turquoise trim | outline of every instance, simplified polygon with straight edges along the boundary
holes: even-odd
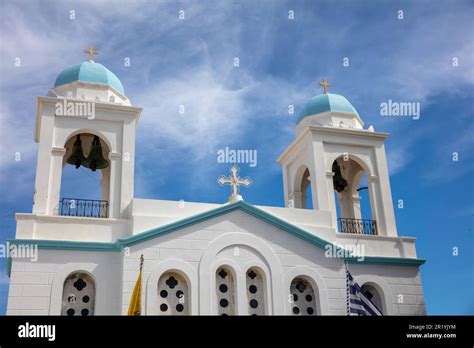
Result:
[[[77,81],[89,82],[102,84],[111,86],[123,94],[124,94],[124,88],[121,82],[116,75],[100,63],[90,62],[83,62],[83,63],[66,68],[59,74],[55,82],[54,87],[56,87]]]
[[[124,246],[129,246],[181,229],[233,211],[240,210],[283,230],[290,233],[323,249],[326,245],[330,243],[278,218],[264,211],[242,201],[240,201],[233,203],[224,205],[215,209],[199,214],[156,228],[144,232],[136,235],[118,240],[119,243]]]
[[[139,234],[129,237],[123,238],[119,238],[118,242],[125,246],[129,246],[166,234],[170,233],[176,230],[184,228],[207,220],[224,214],[232,211],[238,209],[243,202],[240,201],[235,203],[227,204],[221,206],[215,209],[189,217],[185,218],[169,224],[148,230]]]
[[[21,245],[29,244],[33,244],[37,245],[39,249],[56,250],[66,250],[89,251],[107,251],[116,252],[121,250],[121,246],[117,243],[97,242],[82,242],[72,241],[50,240],[19,239],[15,239],[13,240],[9,240],[10,244]]]
[[[236,210],[240,210],[282,230],[283,230],[324,250],[326,246],[331,243],[312,234],[275,216],[242,201],[237,202],[223,205],[215,209],[186,218],[166,225],[151,229],[136,235],[124,238],[119,238],[116,243],[85,242],[50,240],[42,240],[20,239],[10,240],[10,244],[36,244],[40,249],[61,250],[94,251],[120,252],[125,247],[130,246],[164,235],[208,220],[216,217]],[[384,264],[388,265],[415,266],[423,264],[426,260],[418,259],[409,259],[385,257],[365,257],[363,261],[357,261],[357,257],[349,257],[344,259],[350,263]],[[338,251],[342,251],[342,248],[336,247]]]
[[[343,96],[335,94],[323,94],[312,97],[310,100],[305,106],[301,112],[298,119],[297,124],[303,119],[308,116],[315,115],[321,113],[330,111],[337,112],[353,113],[359,116],[358,112],[348,100]]]
[[[357,257],[345,258],[345,262],[346,261],[351,264],[363,263],[366,264],[395,265],[402,266],[418,266],[422,265],[427,261],[424,259],[402,258],[386,257],[378,257],[369,256],[360,261],[359,262]]]

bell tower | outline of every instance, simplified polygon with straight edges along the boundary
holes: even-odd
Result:
[[[311,201],[313,209],[331,212],[333,227],[340,232],[390,236],[397,236],[397,232],[384,144],[388,134],[375,132],[371,125],[367,130],[357,111],[344,96],[328,93],[329,83],[324,80],[320,83],[324,88],[323,94],[312,97],[300,113],[296,127],[296,138],[279,157],[277,161],[282,165],[284,186],[285,206],[299,209],[308,208]],[[364,212],[361,205],[371,206]],[[367,201],[361,204],[362,194]]]
[[[91,47],[85,52],[89,54],[89,60],[65,69],[58,76],[54,86],[46,96],[37,97],[35,136],[35,140],[39,145],[33,210],[33,214],[53,216],[57,215],[116,219],[127,218],[127,207],[133,198],[134,184],[135,134],[138,120],[142,109],[132,106],[119,79],[109,70],[101,64],[94,62],[93,56],[99,53]],[[76,168],[84,167],[93,172],[101,172],[100,200],[88,200],[81,197],[60,197],[63,167],[72,165]]]

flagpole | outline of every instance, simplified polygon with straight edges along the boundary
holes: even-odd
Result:
[[[139,314],[137,315],[141,315],[142,297],[142,274],[144,262],[144,256],[145,255],[141,254],[140,259],[140,269],[139,273],[140,277],[140,291],[138,296],[140,297],[139,302]]]
[[[349,279],[349,275],[348,264],[347,260],[344,260],[345,269],[346,277],[346,302],[347,316],[350,316],[350,292]]]
[[[144,261],[144,257],[142,253],[140,259],[140,268],[138,278],[134,289],[131,297],[128,311],[128,315],[133,316],[137,316],[141,315],[141,309],[142,277],[142,273]]]

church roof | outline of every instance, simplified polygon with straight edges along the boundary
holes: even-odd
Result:
[[[312,97],[303,109],[300,114],[297,123],[306,117],[329,111],[336,112],[352,113],[359,116],[358,112],[348,100],[343,96],[336,94],[327,93]]]
[[[225,204],[214,209],[165,225],[142,232],[129,237],[119,238],[115,243],[97,242],[85,242],[54,240],[20,239],[9,240],[9,244],[22,245],[35,244],[41,249],[64,250],[101,251],[108,252],[120,252],[123,248],[143,242],[208,220],[237,210],[241,211],[278,228],[322,249],[329,245],[333,244],[288,222],[243,201],[237,201],[237,202]],[[367,256],[362,260],[355,256],[343,258],[350,263],[389,264],[407,266],[419,266],[426,261],[421,259]],[[336,249],[342,249],[338,245]]]
[[[86,61],[77,65],[71,66],[63,70],[58,76],[53,87],[56,87],[77,81],[96,83],[108,85],[114,88],[118,91],[124,94],[124,88],[121,82],[116,75],[104,66],[102,64],[91,61]]]

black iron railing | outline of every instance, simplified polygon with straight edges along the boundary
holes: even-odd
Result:
[[[339,218],[338,221],[339,227],[339,231],[342,233],[365,234],[370,235],[378,235],[377,229],[376,222],[375,220],[351,219],[353,218]]]
[[[58,213],[62,216],[76,216],[83,217],[104,218],[108,218],[108,211],[109,205],[108,201],[100,200],[77,199],[75,198],[62,198],[59,203],[59,209]]]

